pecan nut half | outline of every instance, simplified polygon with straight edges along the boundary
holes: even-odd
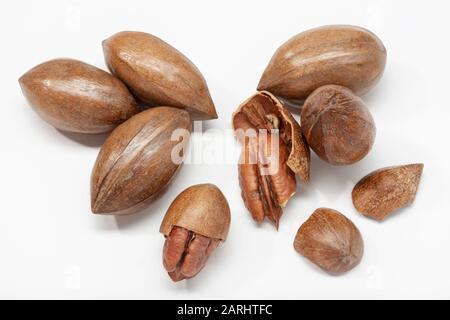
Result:
[[[218,239],[212,239],[180,227],[174,227],[165,241],[163,252],[163,264],[173,282],[191,278],[198,274],[203,269],[209,257],[221,241]]]
[[[262,222],[266,217],[278,228],[279,222],[283,208],[296,191],[296,173],[305,183],[309,183],[310,159],[310,153],[309,148],[301,132],[301,128],[289,112],[276,97],[265,91],[258,92],[242,104],[233,115],[233,126],[238,140],[243,144],[243,148],[238,167],[240,185],[244,202],[256,222]]]

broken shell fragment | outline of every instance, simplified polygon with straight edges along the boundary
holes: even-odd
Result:
[[[410,164],[408,165],[395,166],[379,169],[369,174],[360,180],[355,186],[352,192],[352,198],[355,208],[364,215],[379,221],[383,220],[396,210],[410,204],[414,201],[420,181],[424,164]]]

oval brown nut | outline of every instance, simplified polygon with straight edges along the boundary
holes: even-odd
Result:
[[[396,210],[406,206],[414,201],[422,173],[424,164],[408,164],[410,165],[394,166],[380,169],[373,172],[362,178],[355,186],[352,192],[352,198],[355,208],[364,215],[370,217],[379,221],[383,220]]]
[[[35,67],[23,75],[19,80],[23,93],[30,104],[41,118],[56,128],[65,131],[81,133],[100,133],[109,131],[138,112],[135,100],[124,84],[116,78],[104,71],[80,61],[69,59],[57,59],[46,62]]]
[[[167,212],[160,227],[160,231],[166,238],[163,251],[163,264],[166,270],[173,281],[178,281],[191,278],[198,274],[204,267],[209,257],[221,241],[225,241],[228,233],[231,219],[229,206],[227,201],[223,194],[215,185],[209,184],[201,184],[192,186],[181,192],[172,203]]]
[[[126,83],[135,96],[144,102],[153,105],[164,105],[176,107],[187,110],[193,119],[214,119],[218,117],[205,80],[195,65],[179,51],[160,39],[147,33],[126,31],[118,33],[103,41],[103,49],[107,65],[113,74]]]
[[[360,160],[366,156],[372,148],[376,134],[376,128],[370,112],[362,100],[345,87],[333,85],[328,85],[319,88],[312,93],[305,102],[301,114],[301,122],[303,133],[309,145],[322,160],[334,165],[347,165],[352,164]]]
[[[309,30],[295,36],[282,45],[275,53],[264,72],[258,86],[258,90],[266,90],[282,98],[293,100],[302,101],[318,87],[329,84],[341,85],[349,88],[358,95],[362,95],[371,89],[382,76],[386,61],[386,50],[380,39],[371,32],[360,27],[340,25],[332,25]]]
[[[189,140],[189,136],[182,136],[182,141],[172,140],[172,135],[175,130],[180,130],[180,134],[189,134],[191,129],[191,123],[189,115],[186,111],[169,107],[158,107],[141,112],[116,128],[107,139],[98,156],[91,177],[91,207],[93,213],[113,214],[117,215],[134,213],[149,204],[169,183],[180,167],[184,154],[176,153],[179,149],[181,153]],[[176,158],[180,155],[181,159]]]
[[[266,216],[277,228],[284,207],[296,191],[295,173],[307,184],[309,180],[310,164],[310,152],[301,132],[301,128],[289,112],[276,97],[267,92],[258,92],[241,104],[233,115],[232,122],[237,137],[243,145],[242,154],[239,163],[239,179],[242,192],[242,197],[246,206],[256,221],[261,223]],[[266,143],[271,149],[273,139],[278,139],[278,159],[273,159],[271,150],[262,150],[264,147],[260,130],[268,134]],[[274,169],[268,174],[263,174],[266,169]]]
[[[342,214],[335,210],[326,208],[319,208],[311,215],[307,221],[302,224],[298,231],[294,241],[294,247],[296,251],[324,270],[332,274],[340,274],[348,271],[355,267],[362,259],[364,248],[363,240],[361,234],[355,225],[347,218]]]

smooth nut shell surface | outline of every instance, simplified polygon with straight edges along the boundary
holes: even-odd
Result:
[[[199,70],[186,56],[156,36],[141,32],[124,31],[114,35],[103,42],[103,48],[106,62],[112,73],[122,80],[139,99],[146,103],[153,105],[163,105],[181,108],[186,110],[191,114],[191,118],[195,120],[200,119],[204,120],[217,118],[216,111],[205,80]]]
[[[364,248],[363,240],[361,234],[355,225],[349,219],[339,212],[335,210],[326,208],[319,208],[311,215],[307,221],[302,224],[298,231],[294,241],[294,247],[296,251],[324,270],[332,274],[340,274],[348,271],[355,267],[362,259]]]
[[[135,100],[124,84],[112,75],[91,65],[72,59],[57,59],[46,62],[35,67],[23,75],[19,80],[23,92],[28,101],[41,118],[56,128],[65,131],[80,133],[89,133],[93,134],[111,131],[115,127],[138,112]]]
[[[189,133],[191,129],[191,123],[189,115],[186,111],[169,107],[156,107],[140,113],[130,119],[115,129],[106,141],[99,154],[91,176],[91,206],[94,213],[116,214],[116,215],[133,213],[144,207],[156,197],[169,183],[181,165],[172,161],[172,150],[181,143],[186,144],[190,138],[187,137],[181,141],[172,141],[172,134],[174,130],[181,129]]]
[[[386,49],[378,37],[371,32],[360,27],[341,25],[334,25],[316,28],[306,31],[295,36],[282,45],[275,53],[264,72],[258,86],[258,90],[266,90],[280,97],[292,100],[302,101],[318,87],[329,84],[341,85],[349,88],[358,95],[362,95],[371,89],[382,76],[386,61]]]
[[[281,101],[269,92],[266,91],[257,92],[241,104],[232,116],[232,121],[234,130],[241,129],[246,130],[246,128],[241,128],[235,117],[241,112],[244,107],[253,101],[259,99],[265,99],[270,101],[278,111],[281,116],[282,120],[286,125],[288,127],[290,139],[290,153],[287,162],[287,164],[292,171],[298,175],[303,182],[307,184],[309,182],[310,174],[310,150],[303,135],[301,127],[289,111],[284,106]]]
[[[381,221],[398,209],[406,206],[410,204],[414,201],[420,181],[424,164],[408,164],[410,165],[395,166],[379,169],[369,174],[360,180],[355,186],[352,193],[353,204],[358,211],[364,215],[372,218]]]
[[[230,209],[227,201],[220,189],[212,184],[200,184],[189,187],[177,196],[170,206],[163,220],[159,231],[168,237],[174,225],[188,230],[209,238],[225,241],[228,234],[231,218]]]
[[[309,145],[322,160],[334,165],[347,165],[352,164],[360,160],[366,156],[372,148],[376,134],[376,128],[372,115],[360,97],[357,96],[345,87],[333,85],[328,85],[319,88],[312,93],[305,102],[301,114],[301,126],[304,135]]]

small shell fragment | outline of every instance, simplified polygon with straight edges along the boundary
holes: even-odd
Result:
[[[388,167],[380,169],[373,172],[362,178],[355,186],[352,192],[352,198],[355,208],[364,215],[379,221],[383,220],[398,209],[406,206],[414,201],[422,173],[424,165],[420,163],[414,164]]]

